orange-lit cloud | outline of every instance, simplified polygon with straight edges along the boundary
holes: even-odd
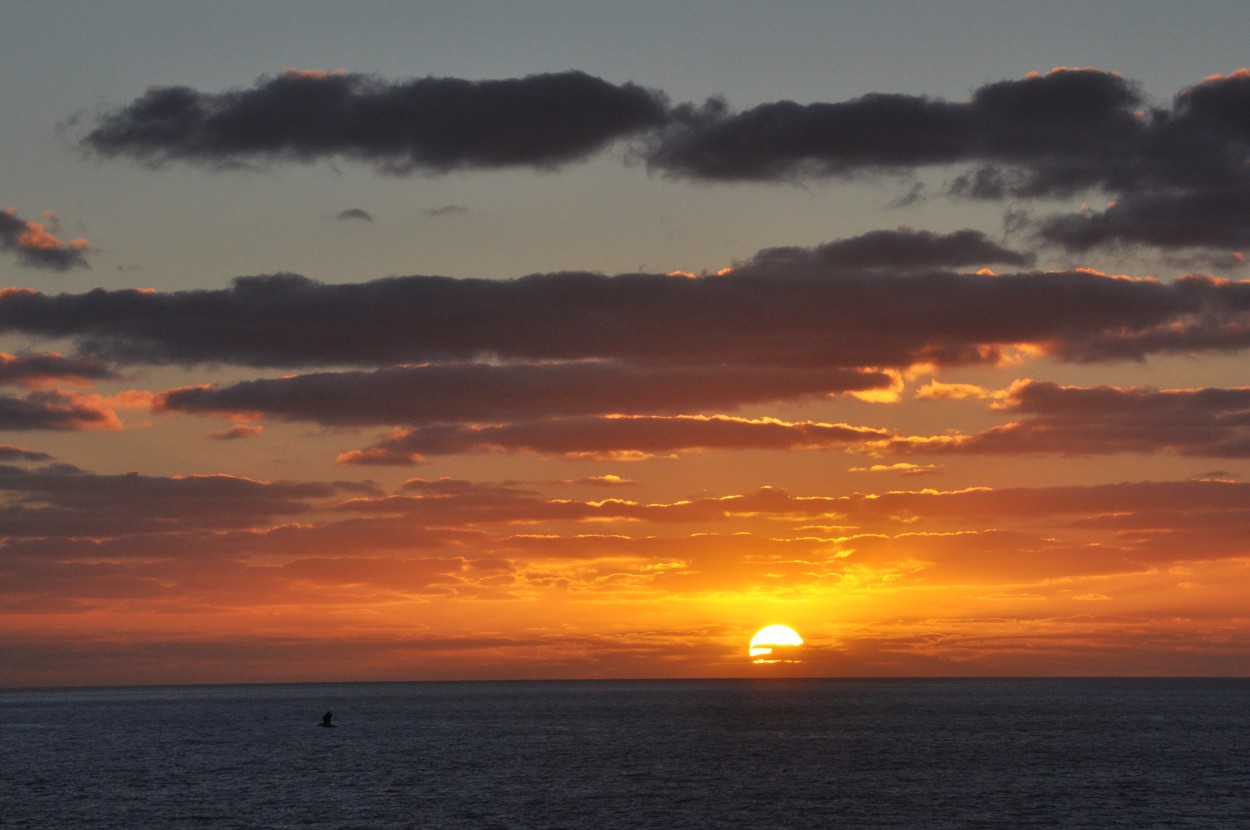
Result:
[[[344,491],[340,485],[248,481],[224,476],[192,477],[96,476],[77,469],[5,470],[0,485],[17,505],[5,509],[4,595],[7,606],[82,616],[110,606],[198,609],[197,614],[265,612],[295,621],[306,607],[343,608],[372,603],[449,602],[477,597],[527,605],[573,595],[595,604],[667,597],[778,596],[797,590],[889,604],[899,592],[987,591],[985,602],[1088,601],[1095,594],[1114,604],[1118,582],[1197,581],[1218,560],[1233,564],[1246,560],[1242,539],[1250,523],[1245,485],[1208,482],[1167,482],[1070,488],[890,492],[851,497],[802,497],[775,490],[671,503],[553,500],[516,487],[455,481],[412,481],[397,494]],[[857,524],[860,530],[823,536],[799,529],[815,520]],[[1159,570],[1188,561],[1181,575],[1158,577]],[[613,533],[578,530],[589,521]]]
[[[916,391],[915,395],[918,400],[945,400],[978,399],[993,397],[993,392],[971,384],[949,384],[933,380]]]
[[[99,395],[57,390],[31,391],[23,398],[0,395],[0,428],[11,430],[53,430],[66,431],[103,429],[108,430],[122,429],[122,423],[109,403]]]
[[[853,467],[849,468],[852,472],[897,473],[908,475],[927,475],[939,472],[939,466],[930,464],[919,465],[908,462],[898,462],[891,464],[876,464],[864,467]]]
[[[1061,386],[1052,382],[1021,380],[1002,392],[963,396],[994,398],[993,409],[1019,419],[969,435],[892,438],[873,446],[880,451],[1011,455],[1048,454],[1071,455],[1095,455],[1168,452],[1186,455],[1229,458],[1250,458],[1250,387],[1158,390],[1149,388],[1089,387]],[[957,396],[929,393],[917,397],[934,398]]]
[[[44,222],[25,220],[19,216],[16,208],[0,208],[0,250],[13,251],[24,265],[64,271],[74,267],[86,267],[85,251],[91,246],[85,238],[64,240],[54,235],[55,217],[50,213],[44,213]]]

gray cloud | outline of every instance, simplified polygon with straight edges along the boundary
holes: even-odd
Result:
[[[1250,458],[1250,388],[1215,388],[1162,390],[1139,388],[1061,386],[1052,382],[1022,381],[1012,386],[997,408],[1018,419],[957,440],[910,445],[903,441],[894,446],[921,452],[1014,455],[1038,454],[1091,455],[1168,452],[1197,457]]]
[[[105,537],[123,533],[156,533],[195,528],[248,527],[262,519],[306,513],[319,503],[346,494],[370,495],[379,492],[372,485],[343,482],[265,482],[225,475],[164,477],[129,473],[117,475],[94,474],[68,465],[53,465],[30,470],[0,464],[0,492],[6,496],[0,510],[0,528],[7,537]]]
[[[437,424],[399,431],[373,446],[341,455],[343,463],[362,465],[392,464],[405,466],[419,460],[419,456],[480,451],[521,451],[589,457],[639,456],[712,449],[731,450],[763,449],[782,450],[846,447],[888,437],[888,431],[847,425],[806,422],[788,423],[770,419],[756,420],[725,417],[667,417],[651,416],[561,418],[505,424],[472,425],[458,424]]]
[[[1112,73],[1092,69],[1064,70],[978,87],[967,102],[946,102],[923,97],[876,93],[839,103],[773,102],[736,114],[720,101],[697,107],[679,108],[669,126],[650,139],[650,166],[673,176],[717,181],[791,180],[881,172],[909,172],[924,166],[967,165],[946,190],[952,195],[982,199],[1068,197],[1092,189],[1108,193],[1116,203],[1103,212],[1054,215],[1039,227],[1041,238],[1073,250],[1124,243],[1170,247],[1238,247],[1246,244],[1246,205],[1250,188],[1250,129],[1243,114],[1250,105],[1250,74],[1244,70],[1222,77],[1211,77],[1177,94],[1170,107],[1151,107],[1134,84]]]
[[[449,204],[436,208],[428,209],[422,212],[424,215],[431,218],[465,214],[469,212],[468,208],[460,205],[453,204]]]
[[[790,101],[769,103],[735,114],[721,101],[676,111],[672,124],[656,138],[649,156],[652,167],[677,176],[716,180],[775,180],[852,174],[864,170],[910,170],[920,166],[983,162],[1005,165],[1018,176],[1009,189],[1022,195],[1065,194],[1104,182],[1115,174],[1125,146],[1136,146],[1145,129],[1133,112],[1143,103],[1135,87],[1117,75],[1095,70],[1066,70],[980,86],[968,102],[947,102],[919,96],[875,93],[845,102],[800,104]]]
[[[1007,249],[987,239],[983,233],[968,229],[945,234],[901,228],[897,230],[876,230],[851,238],[830,242],[811,248],[783,247],[765,249],[757,253],[749,263],[753,266],[763,268],[879,269],[889,271],[908,271],[996,264],[1027,266],[1034,262],[1033,255]]]
[[[765,367],[650,367],[597,362],[496,365],[480,363],[397,367],[367,372],[321,372],[274,379],[253,380],[222,387],[191,387],[164,392],[155,404],[158,409],[210,413],[255,413],[282,419],[308,420],[335,425],[427,424],[448,421],[489,421],[620,412],[676,412],[889,387],[890,378],[882,373],[835,368],[814,370]]]
[[[1042,239],[1060,243],[1069,250],[1084,251],[1111,243],[1142,243],[1165,248],[1199,247],[1216,244],[1236,248],[1250,246],[1250,183],[1227,186],[1203,187],[1189,190],[1128,194],[1101,211],[1062,214],[1050,217],[1040,223],[1038,230]]]
[[[52,456],[46,453],[29,450],[11,445],[0,445],[0,461],[47,461],[52,459]]]
[[[431,78],[394,83],[367,75],[293,72],[259,80],[252,88],[212,94],[181,87],[155,88],[128,105],[103,115],[82,142],[101,156],[130,156],[155,165],[176,160],[220,166],[344,157],[370,162],[384,172],[399,174],[516,166],[549,168],[591,155],[615,139],[632,138],[650,168],[675,178],[711,181],[803,181],[815,178],[910,173],[924,167],[955,167],[945,194],[974,199],[1066,198],[1089,191],[1103,192],[1115,203],[1103,212],[1054,214],[1037,225],[1040,239],[1076,252],[1100,245],[1144,244],[1167,248],[1224,248],[1245,246],[1250,180],[1250,130],[1242,114],[1250,105],[1250,71],[1210,77],[1178,93],[1168,106],[1153,106],[1134,83],[1114,73],[1093,69],[1058,69],[1045,74],[981,85],[965,102],[879,92],[840,102],[774,101],[735,113],[722,99],[670,107],[663,93],[629,84],[615,85],[577,71],[489,81]],[[894,204],[904,206],[924,195],[916,185]]]
[[[184,87],[156,87],[124,107],[105,114],[83,140],[84,146],[104,156],[128,156],[156,165],[173,160],[223,166],[278,160],[312,161],[336,156],[370,162],[387,173],[442,172],[465,168],[553,167],[588,156],[615,140],[664,123],[668,109],[662,94],[631,84],[616,85],[580,72],[571,71],[512,79],[476,81],[430,77],[400,82],[354,73],[292,72],[258,80],[252,88],[209,94]]]
[[[72,358],[53,353],[32,353],[15,355],[0,353],[0,384],[38,385],[56,381],[83,383],[115,377],[115,373],[102,361],[89,357]]]

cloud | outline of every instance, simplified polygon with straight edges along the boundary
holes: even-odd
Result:
[[[972,232],[941,236],[890,231],[811,249],[771,249],[725,273],[709,275],[550,273],[509,280],[396,277],[360,283],[324,284],[291,274],[237,278],[228,289],[168,292],[98,289],[82,294],[47,295],[28,289],[0,290],[0,332],[75,339],[82,354],[137,363],[222,363],[282,367],[462,361],[488,358],[503,361],[611,361],[679,367],[784,367],[788,370],[998,363],[1013,357],[1021,346],[1072,361],[1138,359],[1153,353],[1240,349],[1250,345],[1250,284],[1192,275],[1172,282],[1112,277],[1086,270],[1055,272],[955,273],[940,268],[943,263],[966,260],[973,252],[1000,257],[1010,255]]]
[[[970,613],[965,595],[972,585],[1017,595],[1030,591],[1060,607],[1077,593],[1133,591],[1131,584],[1106,582],[1109,576],[1157,581],[1160,569],[1242,559],[1250,520],[1246,486],[1225,482],[1147,482],[1079,487],[892,491],[836,497],[799,495],[775,488],[659,503],[622,499],[552,499],[520,486],[449,479],[412,479],[396,492],[340,482],[265,482],[229,476],[98,475],[61,464],[27,470],[0,465],[0,529],[0,599],[8,609],[57,614],[158,611],[221,615],[279,627],[336,616],[340,631],[360,603],[398,604],[469,598],[543,602],[556,595],[590,603],[747,591],[756,598],[826,588],[859,595],[880,586],[905,603],[907,590],[923,590],[928,613],[939,614],[946,585],[955,584],[962,616]],[[835,522],[846,529],[821,534],[814,525]],[[806,528],[804,535],[786,539],[785,527]]]
[[[838,369],[812,370],[763,367],[642,367],[602,362],[520,364],[448,364],[396,367],[367,372],[314,373],[248,381],[221,387],[189,387],[162,392],[153,404],[156,411],[180,411],[237,416],[265,416],[335,425],[426,424],[451,421],[489,422],[551,416],[645,412],[669,412],[826,395],[888,386],[890,379],[881,373]]]
[[[982,232],[967,229],[943,235],[931,232],[901,228],[897,230],[876,230],[854,237],[827,243],[812,248],[782,247],[761,250],[749,261],[751,266],[763,269],[789,268],[794,269],[878,269],[888,271],[904,271],[963,267],[1001,263],[1017,266],[1030,266],[1034,259],[1032,255],[1009,250],[987,239]]]
[[[846,102],[801,104],[790,101],[769,103],[735,114],[721,100],[676,111],[673,124],[654,141],[649,158],[652,167],[672,175],[710,180],[779,180],[854,174],[861,171],[911,170],[921,166],[974,162],[994,162],[1018,177],[1002,187],[1020,195],[1065,195],[1106,181],[1124,149],[1140,142],[1145,128],[1134,112],[1144,103],[1134,86],[1115,74],[1090,69],[1063,69],[1018,80],[995,82],[978,88],[968,102],[947,102],[919,96],[873,93]],[[998,192],[973,195],[1004,195]]]
[[[19,262],[28,266],[63,271],[78,267],[88,267],[85,252],[90,246],[88,241],[83,238],[64,240],[56,236],[49,226],[55,224],[55,217],[50,213],[44,213],[45,222],[28,221],[19,217],[15,208],[0,209],[0,250],[17,253]]]
[[[634,480],[625,478],[614,474],[603,474],[605,475],[592,476],[569,480],[564,480],[558,483],[569,485],[577,485],[609,488],[635,486],[639,483]]]
[[[86,385],[96,381],[115,377],[114,372],[100,360],[89,357],[68,358],[56,353],[45,352],[14,355],[0,352],[0,384],[15,384],[30,387],[38,387],[60,382],[66,382]]]
[[[874,524],[878,521],[912,523],[918,519],[1002,522],[1023,518],[1034,520],[1066,516],[1082,516],[1191,514],[1196,522],[1209,521],[1224,525],[1231,520],[1239,525],[1250,519],[1250,511],[1243,500],[1250,494],[1250,485],[1236,482],[1210,481],[1161,481],[1030,488],[1024,487],[992,489],[984,487],[945,491],[930,490],[904,491],[852,496],[832,500],[825,509],[836,511],[848,520]]]
[[[1112,195],[1114,204],[1102,212],[1057,214],[1039,223],[1040,238],[1079,252],[1101,245],[1146,244],[1164,248],[1245,246],[1250,183],[1250,137],[1241,114],[1250,104],[1250,71],[1211,77],[1178,93],[1170,107],[1150,107],[1136,85],[1115,74],[1099,70],[1059,68],[1046,74],[987,84],[976,89],[967,102],[942,101],[916,96],[876,93],[839,103],[772,102],[735,114],[721,101],[676,110],[673,122],[650,140],[649,164],[672,176],[718,181],[793,180],[887,172],[905,173],[927,166],[967,165],[946,189],[950,195],[981,199],[1062,198],[1095,189]]]
[[[1068,250],[1084,252],[1099,246],[1118,243],[1142,243],[1164,248],[1187,248],[1207,245],[1243,247],[1250,243],[1250,182],[1230,186],[1203,187],[1179,191],[1133,193],[1125,195],[1102,211],[1061,214],[1050,217],[1040,223],[1037,231],[1044,240],[1061,243]]]
[[[915,396],[918,400],[946,400],[981,399],[994,397],[995,392],[972,384],[950,384],[933,380],[916,391]]]
[[[1152,106],[1135,83],[1112,72],[1091,68],[1057,68],[1047,73],[983,84],[964,102],[877,91],[842,102],[773,101],[736,113],[722,99],[670,107],[663,93],[571,72],[490,81],[432,78],[395,82],[356,73],[292,72],[258,80],[252,88],[212,94],[181,87],[154,88],[130,104],[101,116],[82,144],[100,155],[133,157],[155,165],[177,160],[220,166],[342,157],[372,162],[381,172],[396,174],[517,166],[549,168],[588,156],[616,139],[634,138],[650,168],[670,176],[708,181],[804,181],[815,178],[903,174],[934,166],[957,169],[944,191],[950,197],[982,199],[1055,199],[1096,191],[1112,197],[1106,210],[1059,213],[1036,221],[1037,238],[1077,252],[1104,245],[1144,244],[1172,250],[1244,247],[1250,188],[1250,136],[1240,115],[1250,103],[1250,70],[1210,77],[1178,93],[1168,106]],[[924,186],[916,184],[894,204],[900,207],[924,197]]]
[[[31,392],[24,398],[0,395],[0,429],[15,430],[39,430],[72,431],[100,429],[120,429],[122,425],[112,407],[98,395],[89,395],[53,390]]]
[[[198,528],[244,528],[275,517],[308,514],[317,503],[333,499],[341,494],[366,495],[378,492],[372,485],[337,482],[262,481],[227,475],[152,476],[135,473],[108,475],[95,474],[67,465],[53,465],[30,470],[0,464],[0,492],[6,496],[0,508],[0,525],[5,536],[39,538],[108,537],[131,533],[167,533]],[[137,548],[134,555],[144,555]]]
[[[449,204],[437,208],[427,209],[421,212],[427,217],[432,218],[466,214],[470,211],[468,208],[457,204]]]
[[[339,157],[368,162],[385,174],[441,173],[464,168],[553,167],[584,158],[616,140],[662,124],[669,108],[662,94],[631,84],[618,85],[575,71],[484,81],[432,77],[396,82],[360,73],[287,72],[258,80],[251,88],[208,94],[185,87],[156,87],[122,108],[103,114],[83,140],[84,147],[103,156],[127,156],[155,165],[177,160],[221,167],[271,161],[311,161]]]
[[[1062,386],[1051,382],[1021,380],[999,395],[993,408],[1020,418],[975,434],[916,440],[900,439],[884,442],[883,447],[922,452],[1009,455],[1045,454],[1090,455],[1167,452],[1195,456],[1227,458],[1250,458],[1250,388],[1170,389]]]
[[[614,415],[588,418],[561,418],[505,424],[440,424],[398,431],[374,446],[339,457],[346,464],[410,464],[426,455],[486,451],[524,451],[584,458],[644,458],[659,454],[705,450],[769,449],[774,450],[817,449],[852,446],[882,439],[888,432],[879,429],[813,422],[786,422],[770,418],[754,419],[725,416],[701,416]]]
[[[365,210],[357,208],[351,208],[340,211],[335,218],[340,221],[358,220],[368,222],[373,222],[373,216]]]
[[[400,515],[420,521],[477,526],[504,524],[528,524],[541,521],[598,522],[609,520],[644,521],[665,524],[722,521],[735,515],[820,516],[831,509],[831,501],[824,499],[804,500],[791,498],[784,490],[765,488],[743,495],[683,501],[669,504],[639,502],[623,499],[608,499],[596,501],[550,500],[529,489],[445,478],[433,480],[414,478],[405,483],[402,494],[350,499],[337,506],[339,512],[386,516]]]
[[[262,427],[256,425],[244,424],[236,424],[225,430],[209,433],[207,437],[214,440],[236,440],[256,437],[262,433]]]
[[[11,445],[0,445],[0,461],[47,461],[52,459],[52,456],[46,453],[29,450]]]
[[[889,465],[877,464],[865,467],[861,466],[849,468],[849,472],[892,473],[897,473],[910,476],[923,475],[930,475],[940,472],[941,468],[937,465],[930,464],[920,465],[907,462],[898,462]]]

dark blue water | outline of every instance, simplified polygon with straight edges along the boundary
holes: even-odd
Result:
[[[367,684],[156,688],[0,692],[0,828],[909,828],[1250,828],[1250,680],[816,680],[812,681],[721,681]],[[325,710],[334,709],[338,729],[317,726]]]

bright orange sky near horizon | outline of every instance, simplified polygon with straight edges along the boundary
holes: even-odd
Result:
[[[177,10],[153,24],[192,34],[181,63],[150,54],[134,67],[102,58],[79,86],[14,74],[50,91],[28,101],[4,92],[6,131],[13,185],[0,209],[0,584],[0,687],[118,684],[564,678],[1250,674],[1250,378],[1250,286],[1243,252],[1250,246],[1250,72],[1222,65],[1118,66],[1062,44],[1093,28],[1076,20],[1025,56],[941,63],[981,30],[934,18],[931,45],[874,75],[857,56],[793,38],[826,23],[844,45],[893,42],[891,20],[867,11],[854,28],[815,3],[760,35],[760,55],[687,64],[667,39],[646,56],[605,46],[599,64],[563,44],[508,52],[517,26],[471,20],[444,44],[419,10],[369,24],[379,40],[335,52],[336,31],[310,22],[288,54],[261,54],[277,37],[271,20],[218,56],[210,10]],[[750,637],[767,624],[789,625],[804,638],[800,663],[753,664]],[[131,55],[137,28],[103,17],[54,48],[59,74],[90,31]],[[616,43],[619,26],[576,16],[591,42]],[[407,68],[411,45],[385,36],[422,29],[424,63]],[[767,71],[765,44],[794,50],[792,67]]]

